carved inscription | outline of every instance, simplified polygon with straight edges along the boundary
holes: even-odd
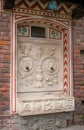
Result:
[[[22,104],[22,109],[20,114],[24,115],[27,114],[29,115],[34,114],[51,113],[50,112],[52,113],[55,112],[71,111],[74,110],[74,98],[72,97],[68,98],[68,97],[64,99],[55,100],[57,99],[48,100],[44,100],[46,101],[42,100],[28,101],[23,101],[19,104]]]

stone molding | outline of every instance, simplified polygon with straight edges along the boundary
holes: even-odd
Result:
[[[46,100],[47,99],[43,100],[32,100],[34,101],[30,100],[32,101],[18,99],[17,102],[17,112],[20,113],[18,114],[22,116],[31,115],[42,114],[53,113],[66,112],[75,110],[74,109],[74,98],[72,97],[64,97],[64,98]]]

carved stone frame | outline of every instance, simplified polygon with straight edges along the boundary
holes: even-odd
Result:
[[[16,107],[17,104],[20,104],[21,107],[23,102],[24,104],[24,101],[17,102],[18,97],[17,96],[17,84],[16,80],[17,82],[16,69],[17,69],[16,65],[16,61],[17,55],[16,57],[17,41],[17,24],[26,20],[30,23],[30,22],[35,21],[40,22],[45,24],[49,24],[51,26],[55,28],[61,29],[63,32],[63,67],[64,65],[63,70],[63,93],[65,97],[64,99],[56,100],[54,101],[58,104],[60,100],[63,104],[64,109],[60,111],[54,110],[49,112],[49,113],[58,112],[69,111],[73,111],[74,109],[74,105],[73,90],[72,67],[72,53],[71,36],[71,27],[68,25],[61,22],[60,21],[59,19],[55,20],[53,17],[53,21],[51,18],[44,18],[37,16],[36,17],[31,15],[27,16],[29,15],[17,13],[12,13],[12,40],[11,38],[12,43],[11,54],[12,52],[11,63],[11,94],[10,98],[11,102],[10,105],[11,103],[11,112],[13,113],[17,113],[17,112],[21,115],[25,115],[25,113],[20,114],[17,110]],[[52,100],[51,101],[51,102],[55,100],[54,99]],[[37,114],[37,112],[33,113],[36,114]],[[42,103],[44,104],[43,101]],[[43,112],[46,113],[48,112]],[[41,114],[43,113],[38,113]],[[31,113],[30,114],[31,116]]]

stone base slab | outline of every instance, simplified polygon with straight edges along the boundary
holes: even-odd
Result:
[[[62,112],[66,112],[73,111],[74,109],[74,97],[66,97],[62,99],[52,99],[46,100],[48,99],[42,100],[26,100],[18,99],[17,102],[17,113],[22,116],[34,115],[41,114],[56,113]]]

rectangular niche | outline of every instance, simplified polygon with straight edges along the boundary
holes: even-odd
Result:
[[[81,62],[83,70],[84,70],[84,50],[80,50]]]
[[[80,54],[83,61],[84,61],[84,50],[80,50]]]
[[[45,28],[44,27],[32,26],[31,27],[31,37],[41,38],[45,38]]]
[[[65,24],[65,26],[55,22],[51,24],[51,21],[42,21],[42,19],[37,22],[33,23],[31,23],[35,21],[31,19],[29,21],[17,25],[17,42],[15,47],[15,42],[13,41],[13,71],[13,100],[13,111],[17,113],[21,116],[35,115],[40,114],[57,113],[62,112],[66,112],[73,111],[74,109],[74,99],[72,91],[73,86],[72,81],[72,77],[71,50],[71,44],[69,35],[71,34],[69,29]],[[40,25],[42,24],[43,26]]]

